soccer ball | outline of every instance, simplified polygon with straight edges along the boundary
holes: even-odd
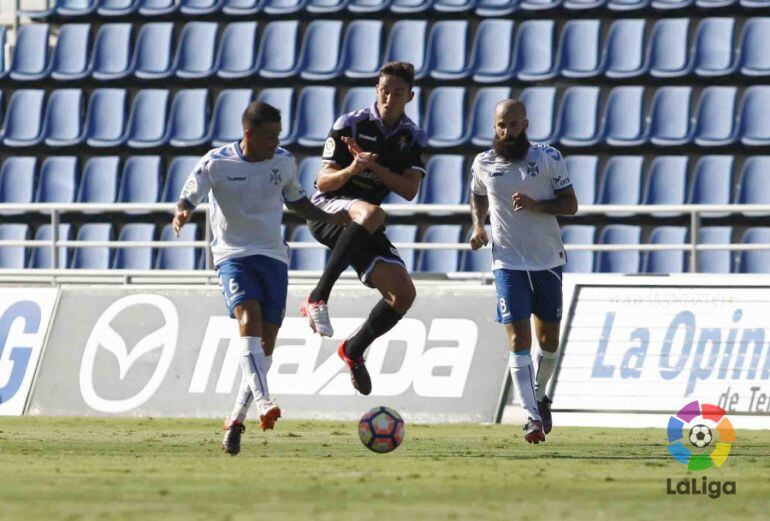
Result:
[[[689,435],[689,439],[692,445],[698,448],[702,448],[707,446],[711,442],[712,438],[712,434],[710,429],[707,425],[699,424],[691,428]]]
[[[400,415],[394,410],[383,406],[379,406],[370,410],[363,415],[359,423],[359,436],[363,444],[372,451],[379,453],[386,453],[392,451],[400,445],[403,439],[404,433],[404,422]]]

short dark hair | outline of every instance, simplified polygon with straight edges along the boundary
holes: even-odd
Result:
[[[410,89],[413,87],[415,79],[414,65],[408,62],[392,61],[384,64],[379,70],[379,78],[386,76],[393,76],[401,79],[409,85]]]
[[[242,123],[244,130],[253,130],[267,122],[271,123],[280,122],[281,118],[280,110],[266,103],[259,101],[254,101],[248,105],[242,116]]]

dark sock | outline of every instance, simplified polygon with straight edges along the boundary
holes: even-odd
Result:
[[[329,296],[334,285],[343,271],[348,267],[352,252],[362,244],[366,244],[370,235],[366,228],[356,223],[350,223],[340,235],[332,251],[328,262],[323,273],[320,278],[316,287],[310,294],[309,301],[314,302],[323,301],[328,302]]]
[[[395,310],[382,298],[375,306],[361,328],[349,339],[346,342],[346,353],[349,358],[353,360],[358,360],[367,348],[374,340],[387,332],[395,326],[401,319],[404,315]]]

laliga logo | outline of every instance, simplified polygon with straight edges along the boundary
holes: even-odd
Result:
[[[112,413],[124,412],[140,406],[156,392],[163,380],[171,364],[176,347],[178,332],[178,314],[172,302],[165,297],[154,295],[130,295],[114,302],[107,308],[95,324],[87,342],[83,355],[79,378],[81,391],[84,401],[95,410]],[[121,381],[138,359],[155,349],[162,349],[156,368],[146,385],[132,397],[116,400],[106,399],[98,395],[95,389],[93,380],[96,355],[100,346],[114,355],[118,363],[119,377]],[[146,335],[129,351],[125,341],[111,326],[111,322],[122,312],[138,305],[152,305],[160,311],[166,323],[161,328]]]

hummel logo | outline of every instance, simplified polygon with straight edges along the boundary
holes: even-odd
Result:
[[[490,177],[495,177],[502,176],[505,174],[505,170],[502,170],[498,171],[491,171],[489,174]]]
[[[376,142],[378,138],[362,134],[359,134],[358,137],[359,139],[368,140],[366,141]]]
[[[230,181],[245,181],[246,179],[246,177],[245,176],[241,177],[235,177],[227,176],[227,179]]]

